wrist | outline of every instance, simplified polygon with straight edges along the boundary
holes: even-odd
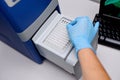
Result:
[[[96,53],[94,49],[89,47],[90,48],[84,48],[80,49],[77,51],[76,52],[77,59],[80,54],[85,54],[91,52],[93,52],[95,55]]]
[[[93,52],[91,48],[86,48],[82,49],[78,51],[78,55],[81,55],[86,53]]]
[[[75,46],[75,47],[77,54],[80,50],[88,48],[92,50],[94,50],[92,46],[90,45],[92,44],[83,44],[79,45]]]

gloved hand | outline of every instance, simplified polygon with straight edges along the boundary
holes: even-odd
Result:
[[[92,21],[87,17],[79,17],[77,18],[73,21],[67,25],[68,34],[71,41],[76,50],[76,53],[78,53],[78,51],[84,48],[89,48],[93,50],[94,50],[92,46],[91,45],[92,42],[98,30],[99,24],[99,22],[96,23],[95,26],[93,26]]]

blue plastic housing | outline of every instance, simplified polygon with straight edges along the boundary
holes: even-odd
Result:
[[[43,62],[43,56],[42,58],[34,45],[34,42],[33,44],[32,39],[29,39],[29,40],[25,42],[21,40],[17,34],[18,33],[20,33],[24,31],[37,19],[48,6],[52,0],[19,0],[21,1],[14,6],[15,7],[10,7],[7,5],[6,4],[5,0],[0,0],[0,40],[4,42],[13,48],[17,50],[27,57],[36,62],[40,64],[41,63]],[[57,7],[53,10],[58,10],[58,12],[60,12],[59,10],[59,6],[55,6]]]

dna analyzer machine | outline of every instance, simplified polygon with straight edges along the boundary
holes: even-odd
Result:
[[[27,57],[36,62],[40,64],[43,60],[43,57],[62,68],[68,72],[76,76],[77,79],[80,79],[81,75],[81,72],[80,65],[77,58],[76,59],[75,51],[68,37],[67,31],[66,30],[66,26],[71,20],[71,19],[66,17],[60,13],[59,5],[57,0],[0,0],[1,1],[0,6],[0,40],[4,42],[20,52]],[[95,49],[97,46],[97,37],[96,37],[93,42],[92,44]]]

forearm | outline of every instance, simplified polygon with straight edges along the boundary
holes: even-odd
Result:
[[[110,78],[105,70],[96,56],[91,49],[87,48],[85,49],[83,49],[78,52],[78,55],[82,70],[83,75],[83,79],[88,80],[110,80]]]

